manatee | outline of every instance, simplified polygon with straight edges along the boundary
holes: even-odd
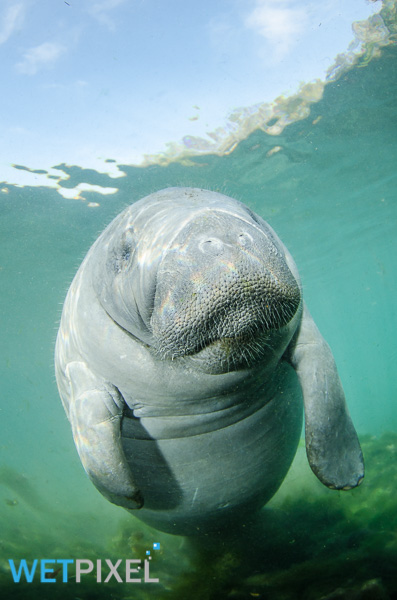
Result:
[[[364,475],[363,457],[331,350],[317,328],[303,300],[300,280],[295,261],[271,227],[242,203],[219,193],[193,188],[167,188],[135,202],[114,219],[89,250],[72,283],[65,300],[55,350],[56,380],[81,461],[96,488],[110,501],[126,509],[151,526],[173,534],[188,535],[224,526],[261,508],[278,490],[293,460],[301,434],[304,411],[307,457],[313,471],[322,483],[332,489],[347,490],[359,485]]]

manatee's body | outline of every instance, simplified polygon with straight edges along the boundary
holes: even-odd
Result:
[[[128,509],[136,509],[136,516],[161,530],[184,534],[207,530],[240,512],[261,507],[277,491],[295,455],[302,425],[302,394],[305,406],[307,454],[314,473],[329,487],[346,490],[357,485],[363,477],[362,457],[357,437],[346,409],[343,392],[331,353],[303,303],[298,273],[291,256],[271,228],[245,206],[218,193],[187,188],[172,188],[155,193],[129,207],[111,223],[88,252],[71,286],[65,302],[56,348],[56,372],[58,385],[82,463],[96,486],[109,500]]]

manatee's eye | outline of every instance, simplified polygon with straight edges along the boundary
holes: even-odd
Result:
[[[129,263],[135,247],[134,230],[131,225],[123,234],[120,240],[118,245],[113,248],[111,255],[111,265],[113,269],[116,273],[120,273],[127,268]]]
[[[124,243],[121,250],[121,260],[124,262],[128,261],[131,255],[132,248],[130,244],[128,244]]]
[[[238,239],[237,240],[239,245],[243,247],[246,247],[251,245],[253,241],[253,239],[251,235],[246,232],[243,232],[238,235]]]
[[[200,241],[199,246],[200,251],[205,254],[218,255],[223,252],[223,245],[222,241],[216,238],[207,238]]]

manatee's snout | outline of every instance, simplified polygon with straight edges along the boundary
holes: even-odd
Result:
[[[197,354],[214,343],[223,344],[223,349],[229,351],[235,340],[240,348],[257,346],[264,333],[284,327],[294,316],[300,304],[300,288],[288,266],[283,252],[272,235],[264,227],[227,214],[211,212],[194,219],[181,230],[166,253],[157,273],[157,285],[151,324],[155,348],[165,359]]]

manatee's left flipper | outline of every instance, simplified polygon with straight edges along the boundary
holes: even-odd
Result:
[[[306,448],[309,463],[313,471],[322,483],[333,489],[350,489],[359,485],[364,476],[364,463],[359,441],[348,411],[342,386],[331,350],[316,326],[306,306],[305,305],[300,327],[290,345],[288,358],[295,369],[299,378],[303,395],[305,411],[305,426]]]
[[[83,361],[73,361],[67,365],[65,372],[70,388],[70,402],[67,410],[73,433],[75,443],[82,463],[87,473],[100,492],[112,502],[129,509],[137,509],[143,505],[143,498],[133,479],[132,474],[122,449],[120,428],[124,405],[124,400],[116,387],[99,380]]]

